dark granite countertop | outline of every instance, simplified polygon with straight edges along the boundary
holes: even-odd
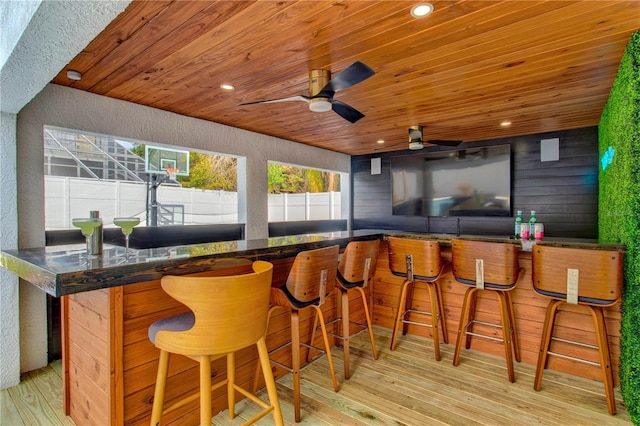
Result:
[[[165,275],[183,275],[251,263],[255,260],[268,260],[295,256],[299,251],[325,247],[337,244],[344,248],[349,241],[383,238],[383,230],[360,230],[298,235],[255,240],[244,240],[219,242],[147,249],[130,249],[128,258],[124,256],[125,249],[119,246],[105,245],[101,256],[87,260],[85,245],[79,244],[0,251],[0,266],[26,280],[55,297],[81,292],[158,279]]]
[[[344,248],[349,241],[356,240],[381,239],[387,236],[397,236],[424,239],[435,239],[445,246],[450,245],[451,238],[463,238],[490,241],[515,243],[522,249],[520,241],[501,236],[459,236],[440,234],[423,234],[384,230],[357,230],[298,235],[255,240],[230,241],[136,250],[131,248],[129,257],[124,257],[124,247],[106,245],[101,256],[87,260],[85,246],[81,244],[0,251],[0,266],[28,281],[55,297],[81,292],[159,279],[166,274],[182,275],[249,264],[255,260],[268,260],[295,256],[298,252],[338,244]],[[600,246],[593,240],[573,240],[549,238],[539,243],[579,248],[625,249],[619,246]],[[531,246],[523,248],[530,250]]]

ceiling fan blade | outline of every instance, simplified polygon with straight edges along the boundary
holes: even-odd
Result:
[[[332,103],[332,107],[333,111],[348,121],[354,123],[365,116],[362,113],[350,106],[340,101],[334,100]]]
[[[269,100],[260,101],[244,103],[240,104],[240,106],[257,104],[272,103],[282,102],[297,101],[302,101],[309,102],[310,98],[306,96],[302,95],[297,95],[299,96]]]
[[[446,140],[428,140],[423,142],[425,142],[425,143],[444,146],[455,147],[461,144],[464,141]]]
[[[329,81],[321,91],[329,93],[339,91],[348,88],[365,80],[374,75],[375,71],[360,61],[356,61]]]

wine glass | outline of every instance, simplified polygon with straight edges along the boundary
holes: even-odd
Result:
[[[86,240],[87,258],[92,257],[90,247],[90,242],[89,238],[93,235],[94,230],[102,224],[102,218],[72,218],[72,225],[79,228]]]
[[[128,256],[129,250],[129,239],[130,235],[133,231],[133,228],[140,223],[140,219],[137,217],[122,217],[118,218],[114,218],[113,222],[116,226],[120,227],[125,237],[125,256]]]

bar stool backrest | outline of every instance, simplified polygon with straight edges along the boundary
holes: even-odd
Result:
[[[408,261],[407,256],[411,255],[412,270],[413,278],[430,281],[437,278],[441,271],[444,263],[441,255],[439,243],[436,241],[394,237],[388,237],[389,261],[389,268],[394,275],[412,279],[408,270]]]
[[[458,282],[469,285],[476,285],[476,267],[478,259],[482,259],[484,267],[484,287],[498,289],[508,289],[515,286],[520,273],[519,269],[517,247],[513,244],[453,239],[451,243],[452,247],[452,272]]]
[[[338,265],[338,279],[340,283],[346,287],[352,287],[357,286],[366,287],[369,281],[375,274],[377,259],[379,248],[379,240],[374,240],[370,241],[353,241],[348,244],[343,253]]]
[[[164,276],[161,281],[162,289],[173,298],[183,303],[194,313],[195,323],[191,329],[184,331],[159,330],[155,338],[156,345],[169,352],[190,355],[208,355],[229,353],[251,345],[266,333],[273,267],[271,263],[263,261],[255,261],[252,266],[254,273],[239,275],[212,277]]]
[[[310,302],[318,299],[319,304],[323,304],[325,297],[332,291],[335,286],[339,252],[339,245],[334,246],[299,252],[294,261],[286,282],[286,288],[288,292],[297,302],[304,303]]]
[[[579,303],[606,306],[614,304],[621,298],[623,278],[623,253],[619,251],[566,248],[536,245],[533,249],[532,257],[533,261],[533,271],[532,276],[534,290],[539,294],[557,299],[572,301]]]

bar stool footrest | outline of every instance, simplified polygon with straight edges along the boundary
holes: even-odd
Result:
[[[301,370],[321,357],[326,354],[326,350],[301,342],[300,345],[305,347],[311,350],[314,350],[321,353],[305,362],[300,364],[300,370]],[[293,368],[289,366],[278,361],[269,358],[270,363],[274,364],[284,369],[289,372],[293,372]],[[270,355],[292,344],[292,342],[288,342],[268,352]]]
[[[432,328],[433,324],[414,321],[412,321],[404,319],[407,315],[408,314],[413,313],[411,314],[416,314],[428,316],[433,316],[433,313],[428,311],[421,311],[411,309],[405,310],[401,318],[402,323],[428,327]],[[436,314],[439,319],[440,315]]]
[[[368,329],[368,327],[366,324],[360,323],[353,321],[349,321],[349,325],[350,324],[354,325],[360,328],[360,330],[358,330],[353,333],[349,334],[349,339],[360,334]],[[347,338],[329,331],[327,331],[327,335],[329,335],[333,337],[344,341]],[[337,318],[331,321],[330,321],[325,324],[327,327],[335,324],[342,321],[342,318]],[[321,331],[321,327],[317,327],[315,331]]]
[[[484,338],[490,340],[500,342],[504,342],[504,339],[499,337],[495,337],[483,334],[466,331],[470,325],[475,324],[479,324],[496,328],[502,328],[501,325],[497,324],[473,320],[473,321],[468,322],[464,329],[464,334],[476,337]]]

